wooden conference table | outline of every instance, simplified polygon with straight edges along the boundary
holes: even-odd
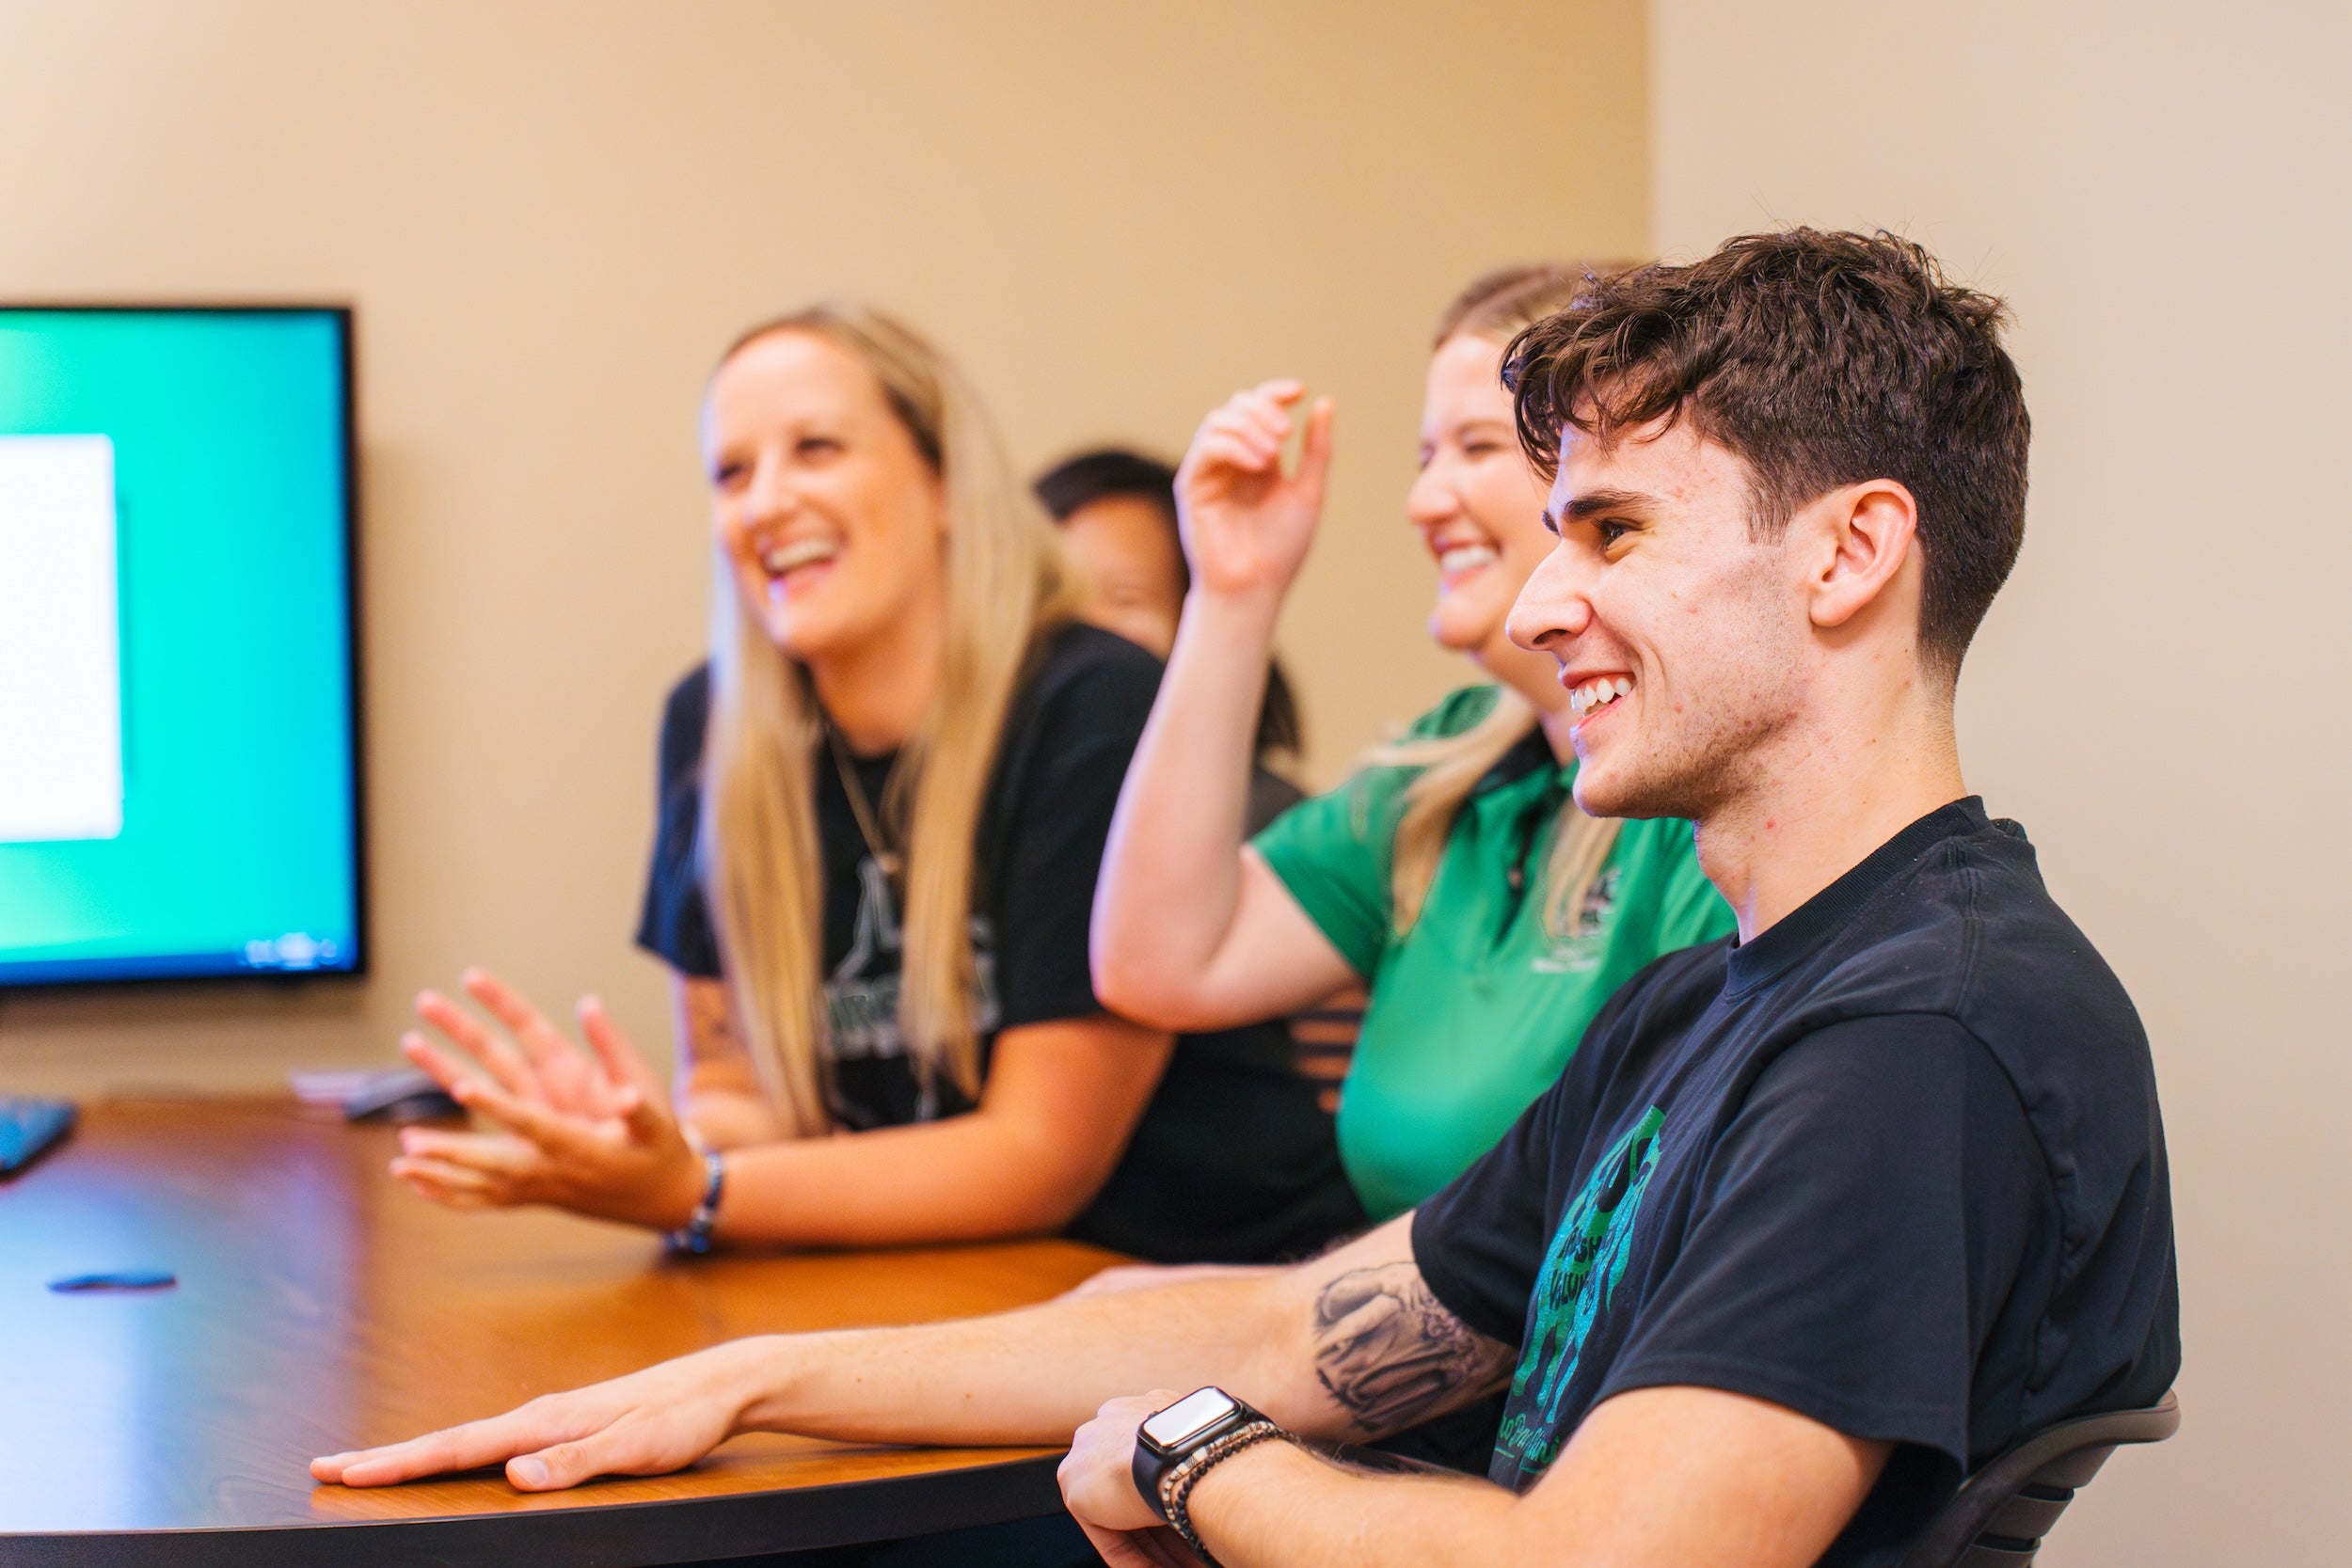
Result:
[[[766,1433],[737,1438],[691,1472],[525,1497],[489,1471],[369,1492],[311,1483],[310,1456],[405,1437],[746,1333],[941,1319],[1006,1308],[1052,1296],[1116,1258],[1075,1243],[1048,1241],[863,1254],[669,1259],[647,1235],[541,1212],[453,1214],[414,1196],[383,1175],[393,1134],[277,1101],[117,1101],[87,1106],[72,1142],[0,1189],[0,1565],[271,1565],[670,1563],[912,1536],[1057,1510],[1053,1450],[867,1449]],[[177,1287],[150,1292],[55,1293],[51,1280],[132,1268],[172,1271]]]

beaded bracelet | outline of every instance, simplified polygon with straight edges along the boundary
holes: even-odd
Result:
[[[1216,1464],[1252,1445],[1272,1438],[1289,1438],[1291,1434],[1271,1421],[1259,1420],[1229,1433],[1191,1455],[1163,1478],[1161,1485],[1163,1512],[1187,1545],[1212,1568],[1216,1568],[1216,1560],[1203,1544],[1190,1522],[1186,1506],[1190,1494],[1203,1474]]]
[[[705,1185],[699,1201],[691,1212],[685,1227],[669,1233],[668,1243],[673,1251],[698,1255],[709,1253],[717,1211],[724,1188],[725,1171],[723,1155],[720,1151],[705,1149],[701,1155],[705,1170]]]

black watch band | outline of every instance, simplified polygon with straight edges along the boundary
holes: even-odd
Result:
[[[1166,1482],[1184,1464],[1220,1441],[1254,1426],[1279,1432],[1260,1411],[1211,1386],[1192,1392],[1146,1418],[1138,1430],[1130,1471],[1140,1495],[1160,1516],[1172,1522]]]

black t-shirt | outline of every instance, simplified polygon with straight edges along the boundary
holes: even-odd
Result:
[[[2153,1403],[2178,1370],[2178,1301],[2166,1158],[2147,1038],[2122,987],[2046,892],[2023,831],[1967,799],[1922,817],[1752,943],[1721,941],[1658,959],[1611,998],[1562,1077],[1483,1161],[1422,1206],[1412,1224],[1415,1259],[1436,1295],[1474,1329],[1521,1349],[1490,1474],[1514,1488],[1533,1484],[1596,1403],[1628,1388],[1694,1384],[1773,1401],[1852,1436],[1898,1444],[1886,1470],[1823,1564],[1894,1563],[1964,1473],[2025,1435],[2074,1415]]]
[[[1048,634],[1009,708],[977,827],[973,933],[984,1059],[997,1031],[1104,1012],[1092,990],[1087,949],[1093,890],[1118,792],[1155,694],[1160,666],[1147,652],[1107,632],[1075,623]],[[1182,1038],[1119,1166],[1067,1234],[1156,1260],[1258,1260],[1302,1255],[1365,1223],[1339,1164],[1331,1117],[1315,1103],[1315,1086],[1296,1073],[1287,1031],[1275,1023]],[[836,1122],[856,1131],[932,1119],[973,1109],[955,1084],[917,1073],[898,1028],[901,914],[891,884],[870,854],[830,753],[816,758],[817,830],[825,867],[823,972],[832,1037],[825,1089]],[[716,977],[721,964],[695,854],[709,691],[707,667],[690,673],[670,694],[660,733],[658,830],[636,941],[688,976]],[[880,804],[893,757],[853,759],[867,802]]]

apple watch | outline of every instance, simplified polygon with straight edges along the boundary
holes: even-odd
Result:
[[[1232,1453],[1263,1440],[1289,1435],[1280,1427],[1248,1405],[1212,1386],[1186,1395],[1146,1418],[1138,1428],[1131,1472],[1140,1496],[1206,1560],[1213,1561],[1192,1528],[1184,1506],[1193,1487],[1207,1469]]]

